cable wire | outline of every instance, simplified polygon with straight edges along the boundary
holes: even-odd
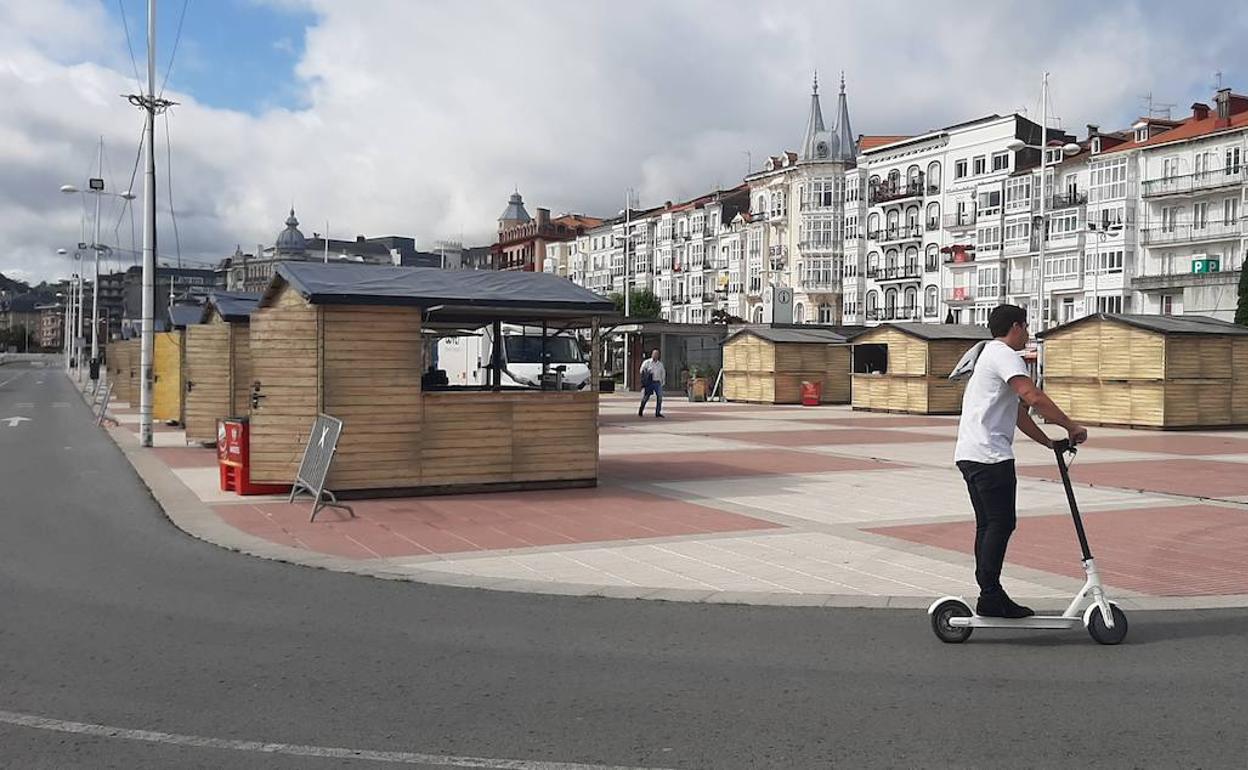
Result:
[[[177,26],[174,43],[172,47],[169,63],[160,88],[159,97],[163,98],[163,95],[170,75],[173,68],[179,44],[189,0],[184,0]]]
[[[136,81],[139,86],[139,90],[142,91],[142,79],[140,75],[128,27],[128,23],[125,10],[125,5],[124,0],[118,0],[123,27],[130,57]]]
[[[166,187],[168,196],[170,214],[173,226],[175,241],[175,250],[179,268],[181,264],[180,238],[173,195],[171,161],[171,144],[168,115],[168,110],[164,114],[167,157],[166,161],[167,183]]]

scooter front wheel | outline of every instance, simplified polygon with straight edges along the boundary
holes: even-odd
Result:
[[[1087,629],[1091,637],[1097,642],[1104,645],[1115,645],[1121,643],[1127,634],[1128,624],[1125,614],[1117,605],[1110,605],[1114,624],[1112,628],[1107,627],[1101,607],[1097,606],[1093,608],[1089,617]]]
[[[971,635],[973,629],[969,627],[956,627],[950,624],[951,619],[957,617],[971,617],[972,613],[965,603],[954,599],[950,599],[938,605],[930,614],[932,629],[936,636],[944,643],[961,643],[966,641]]]

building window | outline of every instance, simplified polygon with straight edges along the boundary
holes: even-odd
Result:
[[[938,290],[936,286],[930,285],[926,287],[924,294],[924,312],[925,316],[935,316],[937,312],[937,302]]]
[[[1098,161],[1092,165],[1090,176],[1091,180],[1089,193],[1089,201],[1094,203],[1104,201],[1117,200],[1125,198],[1127,193],[1127,163],[1126,158]]]
[[[986,156],[978,156],[973,159],[973,174],[977,176],[985,174],[987,170],[987,160]]]
[[[1174,297],[1171,295],[1163,295],[1161,298],[1161,306],[1160,310],[1162,315],[1173,315],[1173,303]]]
[[[1000,152],[992,154],[992,169],[994,172],[998,171],[1007,170],[1009,167],[1009,152]]]
[[[959,160],[955,162],[954,171],[954,179],[961,179],[967,177],[968,175],[967,171],[968,165],[966,160]]]

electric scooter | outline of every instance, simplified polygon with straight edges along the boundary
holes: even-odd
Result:
[[[1068,439],[1055,441],[1053,447],[1082,554],[1082,564],[1087,577],[1085,583],[1061,615],[1039,615],[1017,619],[978,616],[963,597],[947,596],[935,601],[928,610],[933,631],[943,643],[964,643],[976,628],[1025,629],[1071,629],[1082,623],[1096,642],[1112,646],[1123,641],[1128,629],[1126,616],[1119,606],[1107,597],[1091,553],[1070,480],[1066,454],[1073,456],[1077,451]],[[1080,611],[1086,599],[1089,604]]]

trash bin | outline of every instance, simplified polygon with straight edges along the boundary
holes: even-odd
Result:
[[[218,421],[217,448],[219,468],[220,490],[225,491],[233,491],[240,495],[273,494],[284,493],[290,491],[290,485],[254,484],[250,482],[249,455],[249,422],[247,418],[229,418]]]
[[[801,384],[801,403],[805,406],[818,406],[821,402],[821,382],[803,381]]]

